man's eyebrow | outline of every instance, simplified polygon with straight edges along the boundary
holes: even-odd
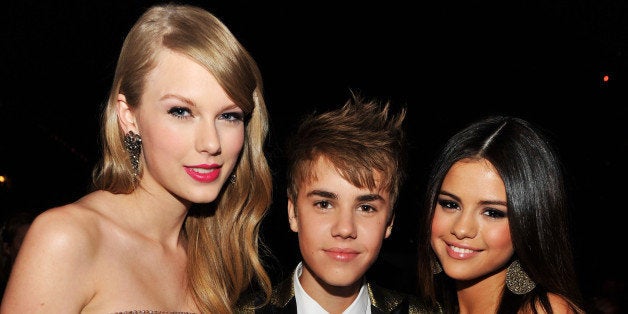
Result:
[[[358,201],[366,201],[366,202],[378,200],[383,200],[383,198],[381,195],[377,194],[368,194],[366,195],[362,195],[357,198]]]
[[[338,197],[338,195],[334,193],[328,191],[320,190],[313,190],[307,193],[307,197],[316,196],[318,196],[328,198],[337,199]]]

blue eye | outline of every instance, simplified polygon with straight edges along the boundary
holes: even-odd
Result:
[[[182,107],[174,107],[170,109],[169,108],[168,113],[171,115],[175,117],[180,118],[182,119],[186,117],[191,116],[191,113],[189,109]]]
[[[243,114],[239,112],[229,112],[225,113],[222,113],[220,117],[225,120],[235,122],[243,121]]]

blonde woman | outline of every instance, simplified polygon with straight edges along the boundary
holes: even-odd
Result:
[[[161,5],[149,8],[132,27],[125,40],[119,57],[111,91],[102,116],[102,159],[94,172],[94,191],[73,203],[50,209],[38,216],[29,230],[15,264],[0,309],[0,313],[230,313],[240,293],[254,283],[270,294],[270,281],[258,257],[259,225],[271,203],[272,187],[271,176],[263,150],[268,128],[267,113],[262,92],[262,81],[257,64],[224,24],[206,10],[188,5]]]

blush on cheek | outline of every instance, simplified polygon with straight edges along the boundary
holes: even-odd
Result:
[[[432,220],[431,227],[431,232],[432,238],[437,237],[441,235],[445,232],[447,231],[447,222],[440,217],[441,216],[436,213],[435,213]]]
[[[514,251],[509,228],[506,224],[506,226],[492,229],[486,232],[484,236],[485,241],[489,247],[500,249],[509,250]]]
[[[435,248],[435,244],[437,243],[439,239],[439,234],[437,229],[436,231],[433,227],[431,232],[430,239],[430,243],[433,248]]]

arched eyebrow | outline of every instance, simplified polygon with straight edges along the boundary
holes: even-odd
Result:
[[[450,197],[459,202],[460,202],[460,198],[454,194],[448,192],[443,190],[440,190],[438,194],[441,195],[449,196]]]
[[[499,205],[507,207],[507,203],[502,201],[492,200],[488,200],[480,202],[481,205]]]
[[[479,203],[481,205],[498,205],[507,207],[507,202],[498,200],[484,200]],[[443,190],[439,191],[439,195],[443,195],[448,196],[452,198],[458,202],[460,202],[460,198],[457,196],[453,194]]]
[[[190,106],[196,106],[194,102],[190,99],[177,94],[168,93],[168,94],[162,96],[159,100],[164,100],[173,98],[185,103],[189,105]]]

